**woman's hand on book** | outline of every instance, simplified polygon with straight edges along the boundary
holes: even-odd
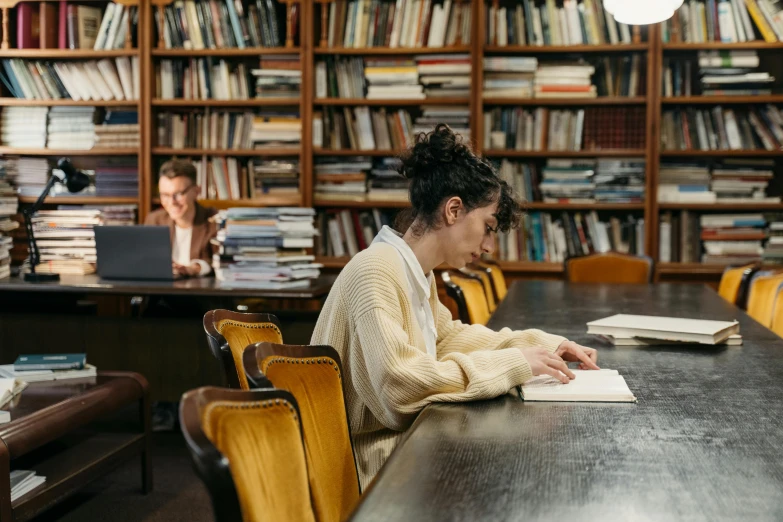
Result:
[[[535,376],[547,374],[555,378],[566,384],[576,376],[568,369],[563,359],[559,356],[554,354],[543,348],[533,347],[529,348],[520,348],[531,369],[532,374]]]
[[[597,370],[601,369],[597,365],[597,350],[582,346],[572,341],[565,340],[560,344],[554,353],[565,361],[572,362],[579,362],[578,370]]]

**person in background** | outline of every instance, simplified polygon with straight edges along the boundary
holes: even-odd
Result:
[[[196,200],[200,191],[197,181],[196,169],[190,161],[176,159],[164,163],[160,169],[158,185],[162,208],[152,212],[147,217],[144,224],[169,226],[171,231],[173,272],[178,275],[194,277],[204,276],[211,273],[212,251],[210,240],[216,236],[217,231],[216,224],[208,220],[218,211],[199,205]]]
[[[453,320],[450,311],[439,301],[433,269],[443,263],[458,269],[495,249],[496,233],[508,231],[518,225],[522,213],[509,185],[499,177],[491,165],[475,155],[447,125],[439,123],[431,133],[421,136],[403,159],[402,174],[411,180],[410,193],[412,224],[398,232],[385,225],[368,248],[352,258],[338,276],[321,311],[310,343],[331,345],[338,351],[343,365],[347,405],[361,486],[365,490],[421,410],[432,402],[458,402],[488,399],[502,395],[536,375],[549,375],[565,383],[575,377],[565,362],[578,362],[581,369],[597,369],[597,351],[534,328],[518,331],[505,328],[496,332],[478,324],[469,325]]]

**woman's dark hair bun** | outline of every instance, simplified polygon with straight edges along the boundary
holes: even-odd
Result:
[[[418,133],[415,144],[402,159],[401,174],[410,180],[421,177],[428,177],[435,173],[439,167],[452,162],[463,160],[472,154],[470,148],[462,142],[462,137],[454,133],[448,125],[440,123],[430,133]]]

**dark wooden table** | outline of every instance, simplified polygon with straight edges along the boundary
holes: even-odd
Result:
[[[492,401],[431,405],[424,410],[363,497],[353,521],[434,521],[637,520],[654,521],[783,520],[783,340],[703,286],[683,285],[628,286],[576,285],[560,282],[522,281],[515,283],[489,323],[495,329],[506,326],[517,329],[538,327],[599,349],[599,365],[619,370],[638,399],[637,404],[525,403],[510,394]],[[743,347],[702,347],[612,348],[585,334],[586,322],[616,313],[644,314],[740,321]]]
[[[327,295],[336,276],[324,275],[311,281],[308,287],[282,290],[262,290],[237,287],[221,283],[213,277],[196,278],[173,281],[147,281],[137,280],[127,281],[102,279],[94,274],[89,275],[61,275],[61,281],[52,283],[29,283],[18,277],[0,279],[0,292],[84,293],[95,294],[180,296],[225,297],[256,297],[280,299],[314,299]]]
[[[99,372],[98,377],[31,383],[10,405],[3,408],[11,412],[11,422],[0,426],[0,522],[28,520],[69,496],[93,480],[111,471],[126,460],[141,456],[142,491],[147,494],[152,488],[150,406],[147,382],[141,375],[128,372]],[[11,502],[9,474],[12,469],[34,470],[36,474],[47,477],[44,484]]]

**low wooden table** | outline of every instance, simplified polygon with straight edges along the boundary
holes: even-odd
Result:
[[[152,490],[152,472],[150,456],[151,434],[150,404],[147,381],[142,375],[129,372],[99,372],[97,377],[90,378],[32,383],[6,408],[11,414],[12,422],[0,426],[0,522],[28,520],[66,498],[93,480],[109,472],[132,457],[141,456],[142,491],[146,493]],[[27,469],[47,478],[45,483],[11,503],[9,474],[12,469]],[[127,413],[134,415],[129,420]]]

